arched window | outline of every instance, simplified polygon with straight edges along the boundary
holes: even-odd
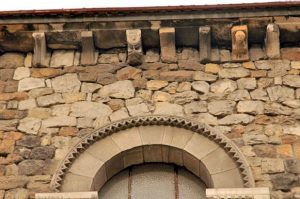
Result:
[[[205,199],[205,192],[206,186],[202,181],[184,168],[169,164],[157,164],[153,163],[151,164],[144,164],[131,167],[122,171],[113,177],[103,186],[99,192],[99,198],[104,199],[177,199]]]

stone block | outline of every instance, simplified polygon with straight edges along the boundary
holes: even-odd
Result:
[[[180,82],[187,81],[191,81],[193,80],[193,76],[195,72],[193,71],[177,70],[179,71],[167,71],[161,72],[159,77],[161,80],[170,81],[176,81]]]
[[[71,50],[55,50],[51,56],[50,67],[57,68],[64,67],[68,67],[73,66],[74,60],[75,51]]]
[[[26,91],[37,88],[45,87],[45,83],[44,79],[28,77],[29,78],[25,78],[19,81],[18,87],[18,91]]]
[[[24,65],[24,55],[20,53],[6,53],[0,56],[0,68],[3,69],[12,69],[25,66]]]
[[[256,115],[257,114],[263,114],[264,112],[264,103],[260,101],[240,101],[237,105],[237,112],[242,113],[247,113]]]
[[[35,196],[36,199],[58,199],[56,198],[65,199],[98,199],[98,192],[66,192],[64,193],[36,193]]]
[[[134,67],[128,66],[126,67],[125,67],[117,71],[116,78],[119,80],[126,80],[130,79],[131,80],[136,79],[140,79],[141,77],[141,73],[142,73],[141,69],[138,69]]]
[[[221,100],[217,101],[212,101],[208,103],[208,111],[213,115],[222,116],[232,114],[234,110],[234,108],[236,104],[234,101],[224,100]]]
[[[123,99],[127,99],[133,97],[134,95],[135,90],[131,81],[127,80],[122,80],[124,81],[119,81],[112,84],[107,85],[103,87],[99,90],[99,93],[101,97],[111,97]]]
[[[300,59],[300,48],[281,48],[280,50],[281,54],[281,58],[284,59],[290,60],[293,61],[299,61]]]
[[[107,116],[112,113],[112,111],[109,106],[99,103],[95,102],[91,102],[84,101],[80,102],[76,102],[71,105],[71,111],[70,116],[79,117],[85,117],[94,118],[103,116]]]
[[[175,36],[175,28],[161,28],[159,29],[160,41],[160,46],[161,58],[162,62],[169,63],[176,63],[177,61],[176,53]]]
[[[206,73],[207,72],[212,72],[210,71],[214,69],[209,68],[211,69],[207,69],[207,66],[210,64],[206,64],[206,68],[205,70],[206,72],[199,71],[195,71],[193,77],[194,80],[198,80],[203,81],[213,82],[217,80],[217,76],[212,74]],[[220,69],[216,70],[219,71],[219,70]]]
[[[131,128],[118,133],[112,134],[112,138],[120,148],[122,151],[127,150],[135,147],[143,145],[141,139],[139,135],[139,131],[138,128]]]
[[[56,91],[54,92],[78,92],[80,89],[81,83],[78,78],[77,75],[78,74],[67,74],[60,76],[56,77],[51,80],[53,89]]]

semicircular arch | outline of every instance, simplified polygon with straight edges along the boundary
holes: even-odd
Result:
[[[207,187],[222,188],[229,188],[254,187],[254,182],[251,170],[245,158],[238,148],[233,142],[220,132],[205,124],[200,123],[191,119],[175,116],[151,115],[153,116],[142,116],[125,119],[111,123],[99,129],[92,132],[81,139],[69,152],[62,161],[52,179],[51,186],[54,191],[72,192],[75,191],[99,191],[103,184],[114,175],[126,168],[133,165],[154,162],[170,163],[183,166],[204,181]]]

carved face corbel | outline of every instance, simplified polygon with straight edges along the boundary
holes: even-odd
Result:
[[[141,35],[141,30],[139,29],[135,29],[133,30],[126,30],[127,44],[127,48],[128,56],[127,60],[128,64],[133,65],[138,65],[142,64],[143,60],[142,46]]]
[[[233,27],[231,31],[232,35],[232,60],[235,61],[244,61],[249,59],[248,50],[248,33],[247,26],[243,25],[245,26],[237,26]]]

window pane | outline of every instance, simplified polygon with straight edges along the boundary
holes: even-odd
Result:
[[[149,164],[145,165],[139,166],[133,168],[132,173],[132,199],[175,199],[174,172],[174,167],[169,165],[159,164]]]
[[[99,193],[99,198],[102,199],[128,199],[128,170],[124,170],[126,171],[123,171],[118,174],[110,179],[101,189]]]
[[[179,195],[179,199],[205,199],[205,191],[206,187],[204,183],[202,181],[192,174],[184,169],[180,168],[179,170],[178,168],[178,183]]]

